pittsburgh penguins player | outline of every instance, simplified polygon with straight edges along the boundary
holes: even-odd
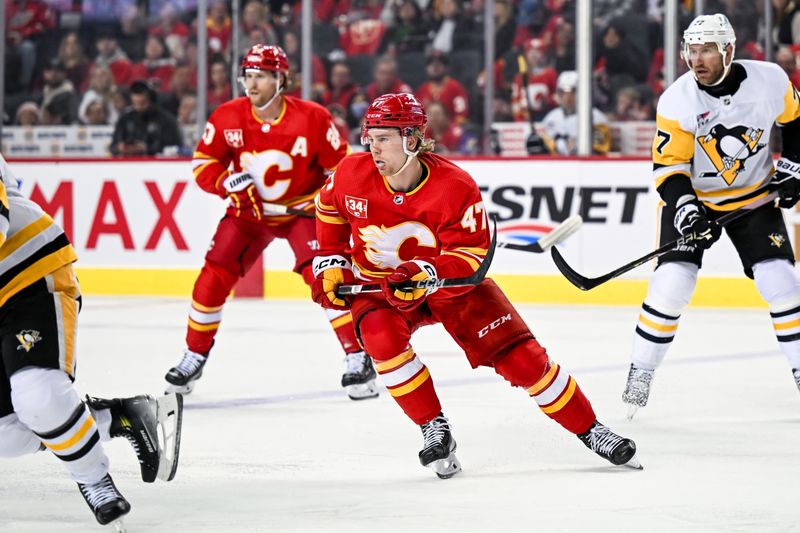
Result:
[[[721,237],[722,228],[714,221],[727,212],[747,206],[777,189],[780,208],[793,208],[800,196],[800,98],[780,66],[762,61],[734,61],[736,37],[728,20],[722,13],[695,17],[684,33],[682,56],[691,70],[676,80],[661,96],[657,110],[657,130],[653,144],[653,171],[656,187],[665,205],[661,211],[660,236],[661,245],[687,235],[693,236],[695,245],[681,247],[660,257],[636,325],[631,365],[622,400],[628,405],[628,418],[647,403],[655,369],[659,366],[675,336],[682,311],[692,298],[704,251]],[[779,346],[789,361],[796,384],[800,389],[800,279],[794,269],[794,256],[781,210],[770,202],[723,228],[740,256],[744,273],[755,281],[756,287],[768,304]],[[782,130],[784,148],[775,169],[769,147],[771,128],[776,123]]]

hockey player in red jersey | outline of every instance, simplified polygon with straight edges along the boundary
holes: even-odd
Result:
[[[420,327],[440,322],[464,351],[472,367],[490,366],[514,386],[525,387],[544,413],[580,438],[588,448],[614,464],[639,467],[634,441],[617,435],[598,421],[587,398],[567,371],[551,360],[498,286],[490,278],[473,287],[399,290],[394,285],[405,281],[469,276],[479,267],[490,243],[487,216],[477,185],[467,173],[441,156],[431,153],[433,143],[425,138],[426,116],[423,106],[412,94],[385,94],[374,101],[366,113],[361,142],[370,145],[371,153],[353,154],[344,159],[316,198],[319,255],[314,259],[315,280],[312,290],[315,301],[327,308],[351,310],[360,340],[373,360],[385,386],[409,418],[422,429],[424,443],[418,457],[423,465],[432,468],[440,478],[448,478],[460,471],[449,421],[444,415],[429,372],[410,344],[411,334]],[[380,280],[383,293],[368,293],[345,299],[335,293],[340,284],[353,283],[357,280]]]
[[[168,391],[190,392],[201,375],[221,321],[223,305],[238,279],[245,274],[273,239],[286,239],[295,254],[295,271],[310,285],[313,280],[311,264],[317,250],[314,219],[292,215],[271,213],[268,209],[276,205],[313,212],[313,199],[326,178],[327,171],[334,168],[349,150],[348,144],[341,139],[328,111],[320,105],[282,94],[286,87],[289,64],[286,53],[278,46],[254,45],[243,58],[240,79],[247,94],[219,106],[210,117],[193,157],[193,171],[198,185],[204,190],[230,201],[226,214],[219,224],[201,271],[194,285],[186,339],[187,347],[180,362],[167,373]],[[331,310],[326,313],[345,353],[346,369],[341,382],[352,399],[376,397],[375,370],[356,340],[349,311]]]

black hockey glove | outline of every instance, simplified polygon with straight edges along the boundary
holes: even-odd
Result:
[[[776,163],[776,171],[770,184],[771,190],[778,191],[780,196],[778,204],[782,208],[792,208],[800,199],[800,163],[795,162],[790,159],[782,156]]]
[[[682,236],[691,236],[693,244],[700,249],[705,250],[711,247],[711,245],[719,239],[721,235],[721,227],[715,222],[709,220],[706,214],[705,209],[697,200],[691,200],[682,204],[677,210],[674,219],[674,226]]]

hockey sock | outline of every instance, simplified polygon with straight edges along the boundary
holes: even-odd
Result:
[[[63,461],[73,480],[79,483],[93,483],[108,473],[109,462],[100,442],[98,429],[87,407],[81,402],[68,377],[63,371],[34,367],[30,367],[13,374],[10,379],[12,390],[12,402],[20,421],[37,434],[42,443],[59,458]]]
[[[376,370],[388,391],[410,419],[419,425],[429,422],[442,411],[440,403],[434,387],[433,381],[428,369],[415,354],[413,348],[409,347],[407,350],[396,356],[384,361],[380,361],[373,357]]]
[[[353,324],[352,316],[349,311],[340,311],[329,309],[325,309],[326,315],[345,353],[353,353],[362,350],[357,339]]]
[[[768,303],[777,340],[782,351],[787,358],[791,367],[795,369],[800,368],[800,281],[790,261],[779,259],[756,263],[753,267],[754,279],[759,292]]]
[[[221,266],[207,261],[204,265],[195,283],[192,298],[192,303],[189,315],[186,342],[189,350],[201,354],[207,354],[210,350],[221,321],[223,305],[238,279],[238,274],[227,270]]]
[[[544,348],[534,339],[529,339],[513,346],[506,354],[501,356],[494,365],[496,371],[513,385],[525,388],[545,414],[571,432],[577,434],[586,431],[596,419],[592,406],[574,379],[556,363],[549,359]]]
[[[659,266],[651,279],[647,296],[641,308],[634,335],[632,361],[636,367],[652,370],[660,365],[676,334],[681,313],[691,299],[696,283],[698,266],[683,262],[670,262]]]

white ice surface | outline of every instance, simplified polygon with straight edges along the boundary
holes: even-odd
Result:
[[[341,357],[321,311],[311,303],[235,300],[226,307],[222,328],[204,376],[186,403],[180,467],[173,483],[143,484],[130,445],[118,439],[106,445],[116,483],[134,507],[126,521],[129,532],[419,532],[423,531],[732,532],[800,531],[800,395],[776,343],[767,311],[686,310],[674,346],[656,375],[651,402],[628,423],[621,400],[637,308],[519,307],[552,358],[573,373],[603,422],[636,441],[644,471],[614,467],[592,454],[573,436],[543,415],[523,391],[512,389],[489,369],[471,370],[463,354],[438,326],[417,332],[413,346],[431,371],[446,413],[453,425],[464,473],[443,482],[416,461],[422,435],[384,391],[378,400],[350,402],[340,389]],[[88,297],[81,316],[77,389],[100,397],[162,392],[163,375],[181,356],[188,303],[184,300]],[[0,532],[102,532],[58,460],[44,453],[0,462]]]

